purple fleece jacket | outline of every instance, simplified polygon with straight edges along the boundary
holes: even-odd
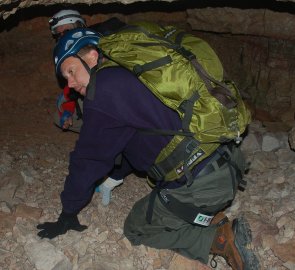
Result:
[[[84,99],[83,114],[83,125],[77,142],[74,150],[70,155],[69,175],[66,178],[63,192],[61,194],[63,209],[66,213],[78,213],[90,200],[92,196],[96,181],[102,178],[110,173],[114,167],[114,162],[118,154],[122,153],[126,159],[123,166],[119,170],[115,170],[114,173],[118,179],[123,177],[130,173],[131,166],[138,171],[146,172],[150,167],[163,147],[172,139],[168,136],[150,135],[138,131],[138,128],[150,128],[179,130],[181,127],[181,122],[177,113],[166,106],[130,72],[124,68],[118,67],[113,67],[104,69],[96,73],[96,85],[94,100]]]

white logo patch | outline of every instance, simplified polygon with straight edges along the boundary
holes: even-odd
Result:
[[[202,214],[199,213],[196,217],[194,221],[195,224],[198,224],[204,226],[209,226],[214,216],[210,216]]]

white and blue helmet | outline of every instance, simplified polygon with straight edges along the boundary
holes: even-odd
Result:
[[[80,23],[81,25],[81,27],[86,27],[86,23],[84,19],[83,19],[81,15],[78,11],[69,9],[64,9],[66,10],[62,10],[53,15],[53,16],[49,21],[50,29],[52,33],[53,34],[57,34],[56,32],[56,28],[63,25],[69,24]]]
[[[71,56],[76,56],[79,51],[84,47],[88,45],[92,45],[97,46],[99,41],[99,34],[91,29],[85,28],[77,28],[68,31],[62,36],[56,45],[54,49],[53,55],[55,67],[56,74],[59,75],[61,74],[60,67],[64,60]]]

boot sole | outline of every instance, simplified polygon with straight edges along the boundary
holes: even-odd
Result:
[[[232,227],[235,238],[234,242],[240,254],[244,264],[244,269],[242,270],[261,270],[260,266],[259,261],[251,248],[252,236],[250,227],[248,223],[245,218],[241,217],[240,218],[234,219],[233,222]]]

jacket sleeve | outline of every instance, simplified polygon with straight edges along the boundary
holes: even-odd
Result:
[[[75,111],[75,107],[76,105],[74,100],[71,100],[70,95],[70,89],[67,85],[63,90],[63,93],[65,97],[66,101],[66,102],[63,103],[62,106],[63,111],[68,111],[72,113],[72,115]]]
[[[61,194],[61,198],[63,209],[66,213],[77,213],[90,201],[97,181],[110,173],[114,167],[115,158],[121,153],[130,139],[136,131],[132,128],[125,126],[116,119],[103,113],[90,108],[84,108],[84,122],[77,142],[74,150],[70,155],[69,173],[64,184],[64,189]]]

